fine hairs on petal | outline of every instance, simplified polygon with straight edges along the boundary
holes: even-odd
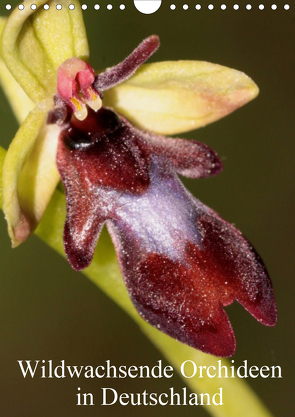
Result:
[[[162,136],[135,127],[127,118],[107,107],[93,108],[85,102],[85,117],[80,118],[71,105],[71,88],[75,96],[77,74],[85,68],[86,72],[81,79],[80,89],[86,98],[89,87],[95,90],[97,96],[102,97],[102,92],[129,78],[135,71],[159,46],[159,37],[151,36],[142,42],[123,62],[97,76],[92,84],[88,81],[94,73],[84,63],[76,60],[69,61],[60,70],[66,81],[64,90],[58,89],[55,107],[47,121],[58,124],[61,130],[59,137],[56,162],[66,191],[67,211],[64,233],[64,244],[67,257],[74,270],[85,269],[91,262],[102,227],[106,224],[114,243],[123,277],[131,299],[139,313],[147,322],[174,338],[204,352],[223,357],[231,356],[235,352],[236,344],[234,333],[224,308],[236,300],[254,317],[263,324],[273,326],[277,319],[276,307],[271,283],[264,265],[251,245],[237,229],[191,195],[184,187],[177,174],[193,178],[204,178],[215,175],[222,170],[222,163],[218,155],[204,143]]]
[[[94,85],[95,89],[102,92],[115,86],[116,85],[125,81],[132,76],[139,67],[142,64],[157,50],[160,44],[159,36],[153,35],[144,40],[124,61],[100,74],[96,78]]]
[[[64,235],[65,247],[69,262],[77,270],[85,268],[91,261],[102,226],[106,222],[114,243],[125,282],[131,298],[138,311],[146,321],[176,339],[205,352],[220,356],[231,356],[235,349],[235,338],[227,316],[222,307],[230,304],[236,299],[257,319],[267,325],[274,325],[276,318],[276,310],[271,284],[263,264],[255,255],[253,250],[241,233],[196,199],[186,191],[175,173],[175,165],[170,153],[163,150],[155,152],[155,141],[147,142],[146,136],[109,110],[103,108],[96,113],[89,109],[87,118],[83,122],[73,119],[60,137],[57,156],[57,164],[65,187],[67,199],[67,217]],[[174,139],[166,138],[168,151],[175,147]],[[198,170],[202,172],[201,160],[196,159]],[[213,151],[208,152],[215,164],[216,157]],[[184,160],[189,160],[190,154],[186,154]],[[189,173],[195,169],[190,165]]]

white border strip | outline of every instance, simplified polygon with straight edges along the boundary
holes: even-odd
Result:
[[[267,5],[261,4],[253,6],[250,4],[243,5],[235,4],[231,7],[235,10],[244,9],[248,10],[255,9],[263,10],[268,9],[277,10],[279,9],[290,10],[291,6],[287,3],[283,5],[279,5],[275,4]],[[101,6],[111,11],[113,7],[117,7],[121,10],[125,10],[126,5],[122,3],[118,6],[113,6],[112,4],[102,5],[96,4],[89,6],[86,4],[82,4],[81,7],[82,10],[86,10],[91,7],[95,10],[100,10]],[[176,5],[172,3],[169,7],[172,11],[179,9],[187,10],[190,8],[192,9],[194,7],[188,5],[189,4]],[[219,8],[219,5],[218,7],[211,4],[204,6],[200,4],[195,4],[194,8],[198,11],[202,9],[214,10]],[[8,2],[5,6],[5,9],[8,11],[12,9],[12,5]],[[220,9],[223,10],[230,9],[226,4],[221,4]],[[30,7],[32,10],[36,10],[37,8],[36,4],[32,3]],[[67,7],[71,10],[75,10],[75,4],[71,4]],[[56,7],[57,11],[62,9],[62,4],[57,4]],[[19,4],[18,6],[19,10],[23,10],[25,5]],[[50,6],[46,4],[42,7],[46,10],[48,10]]]

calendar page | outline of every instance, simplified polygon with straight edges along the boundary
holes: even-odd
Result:
[[[0,313],[0,375],[2,416],[26,416],[171,416],[271,417],[292,414],[294,383],[294,265],[294,139],[295,83],[294,3],[285,1],[97,0],[47,0],[1,3],[0,7],[0,107],[1,138],[0,159],[1,246]]]

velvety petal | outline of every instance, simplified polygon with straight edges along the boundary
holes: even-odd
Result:
[[[272,286],[265,266],[253,247],[237,229],[225,221],[212,210],[203,205],[204,214],[197,219],[197,226],[202,236],[203,244],[203,248],[207,255],[206,262],[210,263],[210,259],[215,259],[218,263],[214,266],[216,274],[223,275],[225,278],[224,285],[228,286],[228,292],[234,294],[234,298],[241,304],[259,321],[263,324],[269,326],[274,326],[277,320],[277,315],[276,308]],[[226,279],[227,275],[231,279]],[[223,305],[227,305],[225,301]]]
[[[127,119],[123,118],[126,125],[135,137],[141,138],[141,140],[153,154],[162,156],[171,162],[177,173],[190,178],[205,178],[220,173],[222,169],[222,162],[217,153],[204,143],[192,140],[188,140],[179,138],[171,138],[164,136],[157,135],[151,132],[141,130],[132,125]]]
[[[144,319],[167,334],[202,351],[220,356],[231,356],[235,349],[235,341],[231,325],[222,307],[230,304],[236,299],[259,321],[267,325],[274,325],[276,321],[276,308],[270,280],[262,263],[251,246],[239,231],[193,197],[184,187],[178,178],[171,163],[171,155],[161,151],[157,154],[153,150],[153,144],[149,146],[145,134],[135,134],[135,130],[124,119],[120,120],[111,110],[103,108],[96,112],[90,109],[86,121],[79,121],[74,117],[64,125],[59,140],[57,162],[67,194],[67,215],[64,238],[67,255],[74,268],[81,269],[87,266],[91,260],[102,224],[106,223],[114,242],[122,272],[132,301]]]
[[[80,121],[73,116],[69,124],[65,124],[59,140],[57,155],[57,165],[66,191],[67,201],[67,216],[64,236],[65,248],[69,261],[74,268],[78,270],[85,268],[91,261],[98,236],[102,225],[112,204],[111,196],[107,203],[108,209],[101,205],[97,193],[97,188],[102,187],[107,190],[124,191],[139,194],[145,191],[149,184],[148,167],[148,159],[144,147],[128,128],[122,123],[114,112],[103,108],[96,112],[89,108],[87,120]]]
[[[82,16],[82,11],[79,2],[75,0],[38,0],[34,2],[38,7],[36,11],[31,9],[32,0],[27,0],[21,3],[25,6],[23,10],[16,9],[10,14],[2,36],[2,55],[8,69],[24,90],[31,100],[36,103],[55,93],[57,69],[62,62],[74,56],[87,59],[89,54],[85,29]],[[63,9],[56,11],[56,4],[61,4]],[[75,10],[68,9],[69,4],[74,4]],[[46,11],[42,6],[46,3],[50,6]]]
[[[250,78],[241,72],[218,65],[199,61],[173,61],[142,65],[135,75],[125,82],[104,93],[104,105],[115,108],[131,121],[141,128],[161,134],[175,134],[195,129],[217,120],[227,115],[256,97],[258,93],[258,88]]]
[[[0,45],[0,84],[6,95],[12,108],[15,115],[20,124],[27,116],[30,111],[35,107],[34,103],[30,100],[24,91],[16,81],[7,68],[1,56],[1,42]],[[0,38],[1,40],[2,31],[7,19],[0,17]]]
[[[97,76],[95,81],[94,86],[96,90],[101,92],[111,88],[118,84],[123,82],[133,75],[140,65],[142,65],[158,48],[160,43],[159,36],[153,35],[141,42],[139,46],[124,60],[118,64],[102,73]]]
[[[14,247],[24,241],[32,232],[39,222],[45,210],[53,192],[58,182],[59,178],[55,163],[55,159],[57,144],[57,140],[60,129],[57,125],[46,125],[47,114],[52,105],[52,100],[48,100],[43,102],[30,113],[19,129],[7,152],[3,169],[3,208],[8,224],[8,230]]]
[[[150,187],[144,195],[138,196],[120,195],[117,199],[115,215],[107,224],[114,242],[125,281],[132,300],[143,318],[156,327],[173,337],[205,352],[220,356],[231,356],[235,349],[235,342],[232,330],[227,317],[221,307],[231,304],[236,298],[258,320],[264,324],[272,326],[276,321],[276,309],[271,283],[261,260],[257,258],[253,249],[239,231],[222,219],[214,212],[193,198],[183,187],[175,175],[171,173],[163,160],[156,159],[152,165]]]
[[[101,230],[105,220],[103,217],[100,217],[99,206],[99,202],[94,203],[93,198],[83,189],[77,181],[76,186],[73,182],[66,188],[67,192],[67,216],[64,229],[64,242],[65,252],[72,267],[76,270],[81,270],[87,267],[92,260],[95,247]],[[84,203],[77,207],[75,203],[78,199]],[[73,178],[75,178],[75,174],[73,171]]]
[[[89,265],[92,259],[95,246],[103,224],[105,220],[105,216],[103,212],[100,208],[99,200],[95,199],[95,191],[93,188],[97,181],[99,186],[99,177],[95,178],[94,172],[100,171],[99,158],[95,158],[92,149],[92,143],[83,128],[87,129],[85,122],[75,120],[79,127],[74,129],[69,125],[65,125],[59,139],[56,160],[57,166],[65,189],[67,204],[67,214],[64,231],[64,242],[65,250],[68,260],[73,268],[77,270],[83,269]],[[88,122],[91,128],[92,123]],[[105,166],[101,171],[104,172]],[[89,115],[87,120],[90,120]]]
[[[125,270],[126,284],[133,302],[141,315],[146,321],[172,337],[195,348],[217,356],[226,357],[234,354],[236,344],[234,334],[228,318],[218,301],[213,298],[210,292],[210,283],[204,284],[198,270],[189,268],[194,264],[184,265],[180,262],[174,262],[167,256],[154,253],[148,255],[131,270],[129,268]]]
[[[58,150],[57,162],[59,167],[59,153],[67,154],[67,160],[64,155],[64,161],[61,167],[61,174],[63,169],[67,170],[67,164],[75,166],[79,173],[79,177],[83,184],[89,188],[95,186],[99,186],[106,187],[120,191],[128,191],[134,193],[141,193],[146,190],[149,183],[148,168],[148,155],[144,145],[140,142],[140,136],[136,137],[125,124],[113,111],[103,108],[96,112],[88,107],[88,118],[82,121],[73,116],[69,125],[63,129],[61,140],[64,144],[62,150]]]

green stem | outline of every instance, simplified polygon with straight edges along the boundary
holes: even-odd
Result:
[[[105,230],[103,230],[93,261],[90,267],[85,270],[84,274],[99,287],[136,321],[140,328],[157,347],[172,365],[175,371],[180,372],[181,364],[188,360],[194,361],[197,366],[217,366],[219,359],[191,348],[167,336],[149,325],[139,316],[130,300],[120,272],[115,253],[110,239]],[[246,382],[238,378],[210,378],[206,376],[202,379],[198,375],[189,379],[184,378],[185,382],[194,393],[208,393],[211,398],[222,386],[223,405],[213,405],[205,408],[212,416],[221,417],[273,417]],[[63,246],[62,238],[63,224],[65,216],[65,197],[60,191],[56,190],[42,220],[36,232],[39,237],[63,256],[65,256]],[[0,174],[2,173],[3,162],[6,152],[0,147]],[[0,175],[0,207],[2,206],[2,184]],[[221,360],[221,365],[230,368],[230,363],[226,360]]]

